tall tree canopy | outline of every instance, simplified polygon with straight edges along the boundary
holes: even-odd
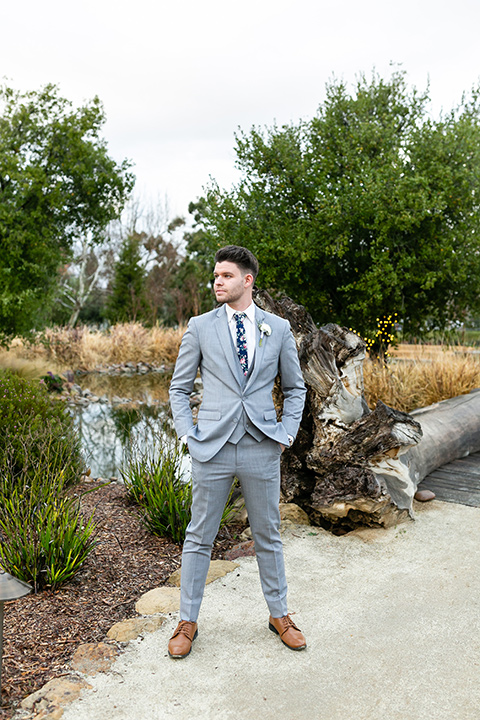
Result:
[[[6,87],[0,90],[0,331],[6,333],[22,332],[40,324],[58,280],[59,270],[68,262],[73,239],[83,237],[93,244],[99,240],[106,225],[120,213],[135,179],[128,171],[130,163],[124,160],[119,165],[108,155],[106,141],[99,135],[106,116],[98,98],[75,110],[69,101],[59,96],[56,86],[49,85],[40,91],[22,94]]]
[[[260,285],[287,292],[310,311],[318,322],[336,321],[364,332],[372,331],[380,317],[397,312],[407,332],[418,332],[463,318],[466,311],[480,308],[480,219],[479,206],[480,152],[479,91],[475,91],[457,108],[435,120],[428,113],[429,95],[407,87],[404,72],[394,72],[386,82],[374,74],[370,81],[361,76],[352,94],[343,82],[334,81],[327,86],[326,99],[313,119],[282,127],[238,133],[235,150],[242,179],[232,191],[224,191],[215,184],[208,190],[204,212],[206,251],[211,257],[218,246],[229,243],[243,244],[257,254],[261,264]]]

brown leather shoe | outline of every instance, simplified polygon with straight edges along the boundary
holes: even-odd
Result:
[[[299,629],[293,622],[289,614],[285,616],[278,618],[269,617],[269,629],[280,636],[280,638],[285,645],[291,649],[297,651],[305,649],[307,647],[305,638]]]
[[[168,644],[168,653],[171,658],[178,659],[184,658],[190,653],[193,641],[198,635],[197,623],[189,621],[180,621]]]

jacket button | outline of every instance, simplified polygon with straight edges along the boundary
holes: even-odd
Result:
[[[235,416],[232,420],[233,424],[234,423],[238,422],[238,420]]]

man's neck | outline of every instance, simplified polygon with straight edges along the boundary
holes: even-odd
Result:
[[[253,301],[252,298],[250,298],[245,300],[241,299],[232,303],[227,303],[230,308],[236,312],[244,312],[249,308]]]

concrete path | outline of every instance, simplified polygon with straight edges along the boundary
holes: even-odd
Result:
[[[254,558],[242,558],[239,569],[207,586],[199,624],[199,635],[188,658],[173,662],[166,653],[167,641],[179,618],[173,614],[159,631],[131,643],[108,672],[87,680],[94,686],[65,709],[64,720],[480,720],[480,509],[435,501],[415,507],[417,521],[386,530],[363,530],[338,538],[316,528],[292,526],[284,534],[290,610],[296,612],[295,621],[307,636],[308,650],[296,653],[284,647],[267,626],[267,617]]]

